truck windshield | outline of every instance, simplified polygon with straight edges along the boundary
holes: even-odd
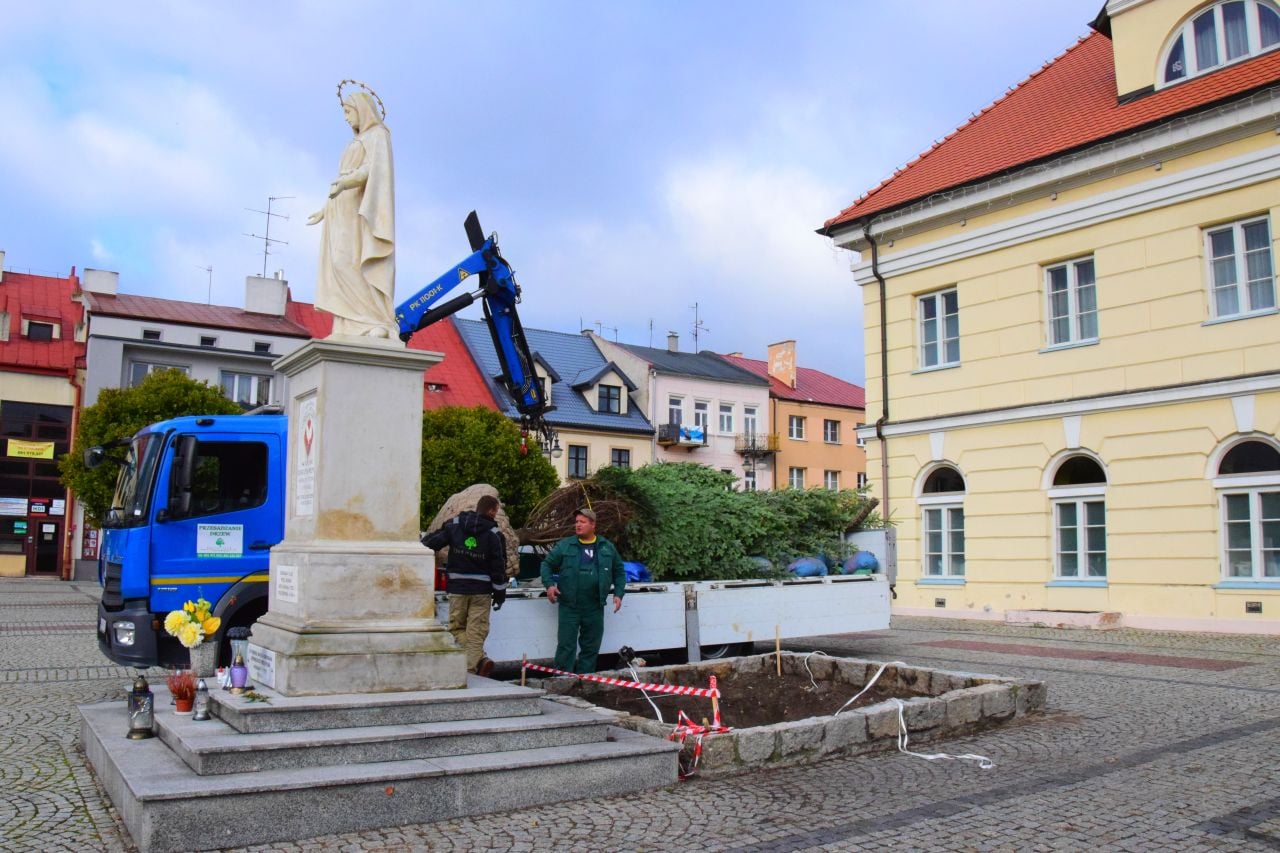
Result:
[[[149,433],[134,438],[130,444],[126,463],[122,468],[118,478],[114,497],[106,521],[106,527],[129,527],[142,525],[146,522],[148,505],[158,461],[164,442],[164,436],[156,433]]]

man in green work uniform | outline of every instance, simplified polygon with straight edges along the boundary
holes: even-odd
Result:
[[[540,573],[550,601],[559,605],[557,647],[554,666],[559,670],[578,673],[594,673],[604,627],[604,607],[611,591],[614,597],[614,613],[620,609],[625,591],[626,576],[622,560],[615,546],[606,538],[596,535],[596,513],[588,508],[580,508],[575,514],[575,535],[560,540],[542,562]]]

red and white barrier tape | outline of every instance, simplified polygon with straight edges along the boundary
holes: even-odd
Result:
[[[653,684],[624,680],[589,674],[578,674],[525,662],[523,666],[528,669],[553,674],[570,676],[581,679],[616,686],[668,694],[698,696],[716,698],[721,697],[718,689],[714,687],[714,679],[712,688],[687,687],[675,685]]]
[[[677,741],[683,746],[687,737],[691,736],[695,737],[693,755],[687,767],[680,765],[678,769],[679,779],[685,780],[695,775],[702,751],[703,736],[714,734],[728,733],[730,729],[721,725],[717,709],[716,718],[712,726],[705,726],[694,723],[682,710],[678,711],[677,726],[667,738],[672,741]]]

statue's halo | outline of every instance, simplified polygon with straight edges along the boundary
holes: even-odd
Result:
[[[374,98],[379,108],[381,120],[385,122],[386,114],[385,106],[375,91],[365,83],[356,80],[349,79],[339,82],[337,89],[337,93],[340,104],[345,104],[343,97],[343,88],[349,84],[357,86],[366,92]]]

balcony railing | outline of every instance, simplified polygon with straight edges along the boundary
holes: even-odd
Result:
[[[779,436],[775,433],[764,434],[758,433],[742,433],[735,436],[735,451],[744,456],[759,457],[779,452]]]
[[[658,444],[662,446],[671,446],[698,447],[707,445],[706,430],[698,426],[690,426],[672,423],[658,425]]]

